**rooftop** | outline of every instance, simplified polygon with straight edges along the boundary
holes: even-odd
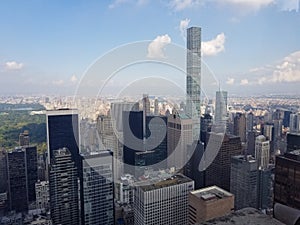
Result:
[[[190,182],[193,181],[189,178],[181,174],[177,174],[165,179],[157,178],[155,178],[149,179],[145,181],[136,182],[135,185],[140,187],[143,191],[150,191],[162,188],[184,183]]]
[[[253,208],[246,208],[239,210],[230,214],[226,216],[211,220],[206,222],[200,223],[200,225],[229,225],[233,224],[238,225],[247,225],[251,224],[268,225],[284,225],[284,224],[270,216],[266,215],[259,211]]]
[[[200,198],[205,201],[217,201],[217,200],[233,196],[234,195],[216,186],[212,186],[210,187],[209,187],[193,191],[190,193],[192,194],[199,198]]]

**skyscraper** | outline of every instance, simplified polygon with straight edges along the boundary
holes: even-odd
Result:
[[[163,225],[167,224],[178,225],[188,224],[188,218],[187,216],[188,212],[188,198],[189,192],[194,190],[194,181],[180,174],[179,174],[163,180],[157,180],[156,182],[147,180],[135,183],[136,187],[134,205],[134,224],[137,225],[152,224]]]
[[[30,139],[29,132],[30,131],[26,130],[22,133],[20,133],[19,138],[19,145],[21,146],[25,146],[30,144]]]
[[[49,164],[53,156],[53,151],[62,148],[67,148],[70,152],[73,160],[78,169],[80,167],[79,152],[79,145],[80,147],[79,138],[79,131],[78,114],[77,110],[63,109],[61,110],[47,111],[47,121],[46,119],[47,125],[47,133],[48,155],[48,162]]]
[[[241,138],[241,142],[244,143],[246,142],[246,118],[244,113],[241,113],[237,112],[234,118],[234,135],[239,136]]]
[[[98,224],[103,225],[114,225],[114,198],[113,175],[113,156],[112,152],[107,150],[103,150],[98,153],[87,155],[82,156],[82,160],[83,166],[82,165],[83,176],[82,184],[83,192],[83,200],[82,204],[84,216],[83,217],[83,224],[88,225],[94,225]]]
[[[49,176],[50,202],[50,211],[53,224],[76,225],[80,225],[80,220],[78,190],[78,179],[77,177],[78,173],[75,164],[72,159],[72,155],[70,151],[66,148],[61,148],[63,149],[53,150],[52,153]]]
[[[26,168],[25,151],[21,149],[17,149],[7,153],[7,162],[8,180],[9,202],[9,209],[11,210],[15,210],[18,212],[24,212],[28,210],[28,200],[27,181]]]
[[[167,121],[167,117],[161,116],[147,116],[144,118],[144,111],[124,111],[123,114],[124,147],[123,145],[124,153],[124,165],[126,173],[131,173],[137,175],[142,175],[144,169],[162,161],[167,158],[167,136],[166,131]],[[135,166],[134,172],[132,167],[128,167],[128,165]]]
[[[216,94],[215,114],[215,120],[216,124],[226,124],[227,108],[227,92],[225,91],[217,91]]]
[[[175,112],[168,117],[167,137],[168,147],[168,167],[175,167],[179,169],[183,168],[187,162],[188,158],[187,159],[188,152],[187,154],[188,145],[192,145],[193,142],[192,135],[193,120],[188,116],[184,114],[179,114]]]
[[[252,207],[257,208],[257,196],[258,174],[257,161],[250,155],[247,156],[241,155],[237,156],[233,156],[231,160],[231,164],[230,187],[230,191],[235,197],[235,209],[241,209],[247,207]]]
[[[275,174],[274,197],[274,202],[282,204],[293,208],[300,209],[300,180],[299,176],[300,172],[300,150],[295,150],[276,157],[275,170]]]
[[[222,134],[210,132],[208,139],[212,147],[221,146],[216,157],[208,167],[205,174],[205,185],[210,186],[215,185],[228,191],[230,190],[230,184],[231,158],[233,156],[240,155],[242,152],[242,148],[241,144],[240,137],[232,135],[225,134],[223,139]],[[204,154],[209,154],[207,147]]]
[[[29,203],[35,202],[36,198],[35,191],[35,184],[37,181],[37,150],[35,146],[22,146],[24,147],[19,147],[7,153],[7,165],[8,179],[9,195],[10,209],[18,211],[27,211]]]
[[[186,84],[187,100],[187,104],[186,109],[188,117],[189,115],[193,120],[193,140],[198,140],[200,131],[200,122],[201,112],[200,108],[201,82],[201,27],[191,27],[187,29],[187,75]]]
[[[269,163],[270,159],[270,141],[266,140],[266,137],[262,135],[261,135],[257,137],[256,136],[255,147],[255,157],[257,161],[258,167],[260,169],[264,169],[268,168]]]

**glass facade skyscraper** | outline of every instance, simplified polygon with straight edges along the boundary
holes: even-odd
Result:
[[[48,154],[48,161],[50,164],[50,161],[53,156],[53,151],[62,148],[68,148],[71,154],[73,160],[78,168],[80,168],[79,151],[79,133],[78,114],[76,110],[68,110],[65,109],[61,110],[47,111],[47,132]]]
[[[84,219],[83,224],[88,225],[114,225],[114,200],[113,173],[113,153],[108,150],[104,150],[94,154],[82,156],[82,161],[83,181],[82,185],[83,193],[83,210],[84,214],[83,219]]]
[[[200,132],[200,121],[201,113],[200,109],[201,83],[201,27],[191,27],[187,29],[187,71],[186,69],[187,74],[186,81],[187,103],[186,109],[187,113],[193,120],[193,140],[198,140]]]

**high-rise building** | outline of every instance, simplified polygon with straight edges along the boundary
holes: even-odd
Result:
[[[227,116],[227,92],[225,91],[217,91],[216,94],[215,114],[215,123],[218,124],[226,124]]]
[[[143,112],[145,117],[150,115],[150,102],[148,94],[143,94]]]
[[[154,103],[154,115],[159,115],[159,109],[158,100],[159,99],[155,98]]]
[[[289,127],[290,123],[290,115],[293,113],[291,111],[286,110],[284,111],[283,122],[283,126],[286,127],[284,128]]]
[[[37,147],[35,146],[27,146],[22,148],[25,150],[26,164],[27,181],[28,197],[28,201],[31,202],[35,202],[36,198],[35,191],[35,184],[38,180],[38,176],[37,159]]]
[[[48,164],[53,157],[53,151],[62,148],[67,148],[70,152],[73,160],[78,169],[80,169],[79,148],[80,145],[79,140],[79,127],[78,114],[77,110],[63,109],[61,110],[47,111],[46,115],[47,117],[47,133],[48,155]]]
[[[115,179],[121,178],[120,177],[123,172],[123,146],[122,142],[123,136],[121,133],[117,134],[112,125],[112,120],[111,115],[107,115],[107,116],[102,115],[97,118],[97,130],[99,134],[99,136],[101,140],[101,145],[102,143],[101,149],[110,149],[113,153],[113,160],[114,160],[113,164],[114,168],[113,170]],[[119,135],[121,136],[116,136]]]
[[[290,152],[295,150],[300,149],[300,134],[296,133],[288,133],[287,136],[287,152]]]
[[[185,166],[184,167],[184,172],[183,170],[184,175],[192,179],[195,183],[194,182],[195,189],[199,189],[204,187],[205,185],[205,173],[204,168],[199,168],[202,159],[204,154],[204,143],[200,141],[194,141],[192,145],[188,145],[188,149],[187,154],[188,160]]]
[[[230,191],[235,197],[235,209],[241,209],[246,207],[250,207],[257,208],[257,196],[258,174],[257,161],[251,156],[240,155],[238,156],[233,156],[231,160],[231,164]]]
[[[52,155],[49,174],[50,205],[50,210],[52,222],[54,224],[75,225],[79,225],[80,223],[79,203],[78,174],[77,169],[74,162],[72,158],[72,154],[66,147],[61,149],[55,150],[52,151]]]
[[[6,157],[6,151],[4,149],[0,149],[0,193],[3,193],[7,191],[7,174]]]
[[[247,134],[247,154],[250,155],[255,156],[255,146],[256,132],[254,131],[248,131]]]
[[[19,138],[19,145],[22,146],[28,146],[30,143],[30,139],[29,132],[30,131],[26,130],[22,133],[20,133]]]
[[[217,155],[210,165],[207,165],[208,167],[205,174],[205,185],[208,186],[216,185],[228,191],[230,190],[230,183],[231,157],[242,154],[242,148],[241,144],[240,137],[232,135],[225,134],[223,138],[222,134],[210,132],[207,142],[210,142],[210,146],[214,148],[218,147],[219,149]],[[211,147],[207,147],[204,154],[211,154],[207,151],[213,150]]]
[[[50,208],[50,204],[49,187],[49,182],[47,181],[39,181],[35,184],[36,202],[36,208],[39,209],[44,210],[47,212]]]
[[[258,135],[260,136],[256,137],[255,146],[255,157],[257,161],[258,167],[260,169],[264,169],[268,168],[269,163],[270,159],[270,141],[266,140],[266,137],[262,135]]]
[[[258,206],[257,204],[258,209],[265,209],[265,210],[274,208],[273,207],[273,194],[274,178],[274,174],[275,170],[274,165],[272,165],[267,168],[263,169],[260,169],[258,172],[258,194],[257,198],[258,202]]]
[[[200,97],[201,93],[201,27],[191,27],[187,29],[187,68],[186,87],[187,97],[186,112],[193,120],[193,140],[198,140],[200,131],[200,123],[201,111],[200,107],[201,103]]]
[[[237,112],[234,118],[234,135],[239,136],[241,138],[241,142],[244,143],[246,142],[246,118],[244,113],[241,113]]]
[[[8,182],[9,204],[9,210],[14,210],[18,212],[24,212],[28,210],[28,194],[27,183],[26,166],[25,151],[21,149],[16,149],[7,153],[7,160]]]
[[[194,190],[194,181],[180,174],[178,174],[163,180],[157,180],[155,183],[154,180],[141,181],[136,183],[136,187],[134,205],[134,225],[154,224],[163,225],[167,224],[171,225],[180,225],[188,223],[188,198],[189,192]]]
[[[36,198],[35,191],[35,184],[37,181],[37,151],[36,146],[22,146],[24,147],[19,147],[7,153],[7,164],[9,195],[10,209],[18,211],[27,211],[29,203],[35,202]],[[22,203],[19,202],[22,201]]]
[[[216,186],[207,187],[202,189],[196,190],[189,193],[188,222],[189,225],[192,225],[200,223],[220,217],[224,216],[230,213],[234,210],[234,195]]]
[[[124,147],[123,145],[124,153],[125,172],[137,175],[142,175],[144,169],[153,165],[157,163],[161,162],[167,158],[167,136],[166,132],[167,122],[167,117],[163,116],[146,116],[144,124],[144,111],[131,111],[127,112],[123,112],[124,120],[128,120],[127,122],[123,122],[124,128]],[[135,166],[135,171],[125,168],[133,168],[127,165]],[[166,165],[160,165],[165,169]],[[162,169],[161,167],[156,169]]]
[[[175,167],[178,169],[182,169],[185,165],[188,160],[187,153],[188,145],[192,145],[193,141],[192,136],[193,120],[188,116],[184,114],[179,114],[175,112],[168,117],[167,135],[167,139],[168,145],[167,143],[168,153],[168,167]]]
[[[247,114],[247,124],[246,126],[247,132],[252,131],[253,131],[254,121],[254,116],[252,112],[251,112]]]
[[[114,198],[113,175],[113,152],[106,150],[104,150],[94,154],[82,156],[82,164],[83,178],[81,187],[83,190],[83,200],[82,205],[84,214],[82,223],[88,225],[100,224],[107,225],[114,225]]]
[[[300,171],[300,150],[295,150],[276,157],[275,168],[275,174],[274,197],[274,202],[282,204],[293,208],[300,209],[300,175],[299,177]]]
[[[290,121],[289,126],[291,134],[292,133],[299,133],[300,131],[300,114],[298,113],[294,113],[296,114],[290,114]]]

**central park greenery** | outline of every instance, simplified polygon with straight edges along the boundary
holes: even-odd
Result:
[[[45,114],[33,114],[31,110],[25,109],[18,109],[20,110],[12,109],[2,109],[2,111],[0,106],[0,147],[3,147],[7,150],[12,149],[19,146],[19,135],[26,130],[30,131],[29,132],[30,138],[30,143],[37,146],[38,151],[41,152],[45,151],[47,147],[46,142],[46,118]]]

